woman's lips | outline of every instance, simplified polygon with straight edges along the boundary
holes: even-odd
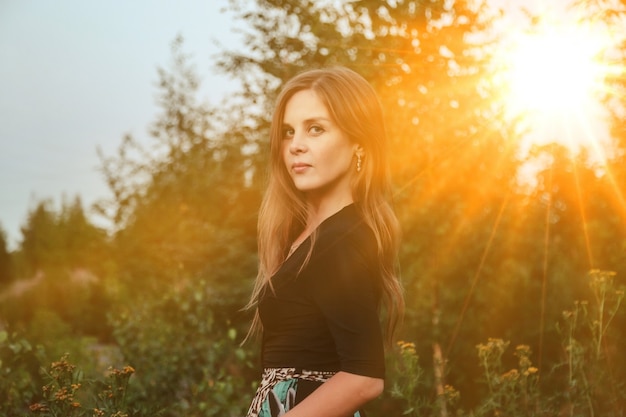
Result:
[[[292,171],[297,174],[300,173],[304,173],[307,169],[311,167],[311,165],[304,163],[293,163],[291,169],[292,167]]]

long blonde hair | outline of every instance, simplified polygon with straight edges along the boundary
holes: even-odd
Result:
[[[285,260],[290,246],[306,225],[307,211],[304,195],[295,188],[282,158],[282,127],[285,108],[292,95],[303,90],[313,90],[325,105],[337,126],[354,142],[359,144],[363,149],[362,169],[355,175],[351,185],[353,198],[363,220],[371,229],[376,237],[382,276],[383,302],[387,315],[387,333],[389,340],[404,310],[402,288],[396,272],[399,237],[398,221],[390,205],[391,195],[390,175],[387,160],[387,139],[381,106],[375,91],[364,78],[352,70],[342,67],[310,70],[299,74],[286,83],[278,96],[270,130],[270,169],[269,182],[260,209],[258,224],[258,240],[259,270],[251,297],[247,307],[254,308],[267,284],[271,285],[271,278]],[[251,333],[258,331],[261,327],[257,310],[251,329]]]

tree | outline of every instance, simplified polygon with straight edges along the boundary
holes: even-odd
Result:
[[[44,200],[39,202],[33,210],[31,210],[27,217],[26,224],[21,227],[22,239],[19,246],[24,258],[26,264],[24,269],[29,275],[32,274],[44,266],[58,266],[62,261],[59,256],[59,249],[62,247],[60,235],[57,227],[57,217],[50,206],[51,200]]]
[[[80,198],[76,197],[71,204],[63,199],[59,213],[55,211],[50,200],[42,200],[28,213],[26,223],[21,227],[22,239],[19,245],[18,250],[25,265],[20,266],[28,275],[32,275],[39,270],[87,268],[96,273],[101,272],[100,266],[106,258],[107,237],[105,232],[91,223],[85,213]]]
[[[0,289],[13,281],[14,277],[13,261],[8,246],[6,232],[0,226]]]
[[[255,272],[255,242],[256,212],[260,197],[257,176],[253,175],[256,157],[248,149],[251,145],[246,135],[230,127],[236,125],[237,114],[221,112],[198,102],[197,94],[199,83],[187,56],[182,52],[182,39],[177,39],[172,46],[173,63],[171,69],[159,69],[160,80],[158,102],[162,110],[150,130],[152,142],[143,148],[131,136],[124,139],[117,156],[102,156],[103,170],[114,196],[112,201],[100,203],[101,211],[110,213],[117,229],[115,240],[118,267],[124,283],[128,284],[132,292],[143,290],[159,290],[184,285],[187,280],[205,279],[215,291],[228,291],[227,299],[235,299],[236,309],[242,306]],[[134,154],[142,157],[133,159]]]

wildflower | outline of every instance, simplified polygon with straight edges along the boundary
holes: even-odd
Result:
[[[67,361],[68,355],[69,354],[64,354],[59,361],[52,362],[51,367],[52,370],[60,372],[66,372],[70,373],[74,371],[75,367],[76,366],[71,364]]]
[[[29,406],[29,409],[34,412],[39,412],[44,413],[48,411],[48,407],[44,404],[38,403],[36,403]]]
[[[500,356],[507,348],[510,342],[499,339],[493,338],[489,338],[487,344],[480,344],[476,345],[478,352],[479,357],[482,360],[486,360],[487,358]]]
[[[71,395],[67,390],[66,388],[62,388],[55,392],[54,397],[56,400],[60,401],[64,401],[69,398],[70,399],[71,399]]]
[[[531,366],[531,361],[529,358],[531,351],[530,347],[527,345],[520,345],[516,347],[516,351],[515,354],[519,359],[519,365],[521,369],[526,369]]]
[[[400,341],[397,343],[400,348],[402,354],[416,354],[416,348],[415,344],[411,342]]]
[[[449,385],[445,385],[443,394],[448,402],[452,403],[455,402],[460,399],[460,395],[459,391],[454,388],[453,386]]]
[[[502,379],[506,381],[507,380],[515,381],[516,380],[519,378],[519,373],[517,369],[511,369],[511,370],[507,372],[502,375]]]

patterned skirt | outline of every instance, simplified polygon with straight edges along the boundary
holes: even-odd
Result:
[[[278,417],[282,416],[310,394],[323,383],[332,377],[336,372],[330,372],[299,370],[292,368],[265,368],[263,372],[261,383],[257,390],[247,414],[246,417]],[[357,411],[352,417],[365,417],[362,412]]]

